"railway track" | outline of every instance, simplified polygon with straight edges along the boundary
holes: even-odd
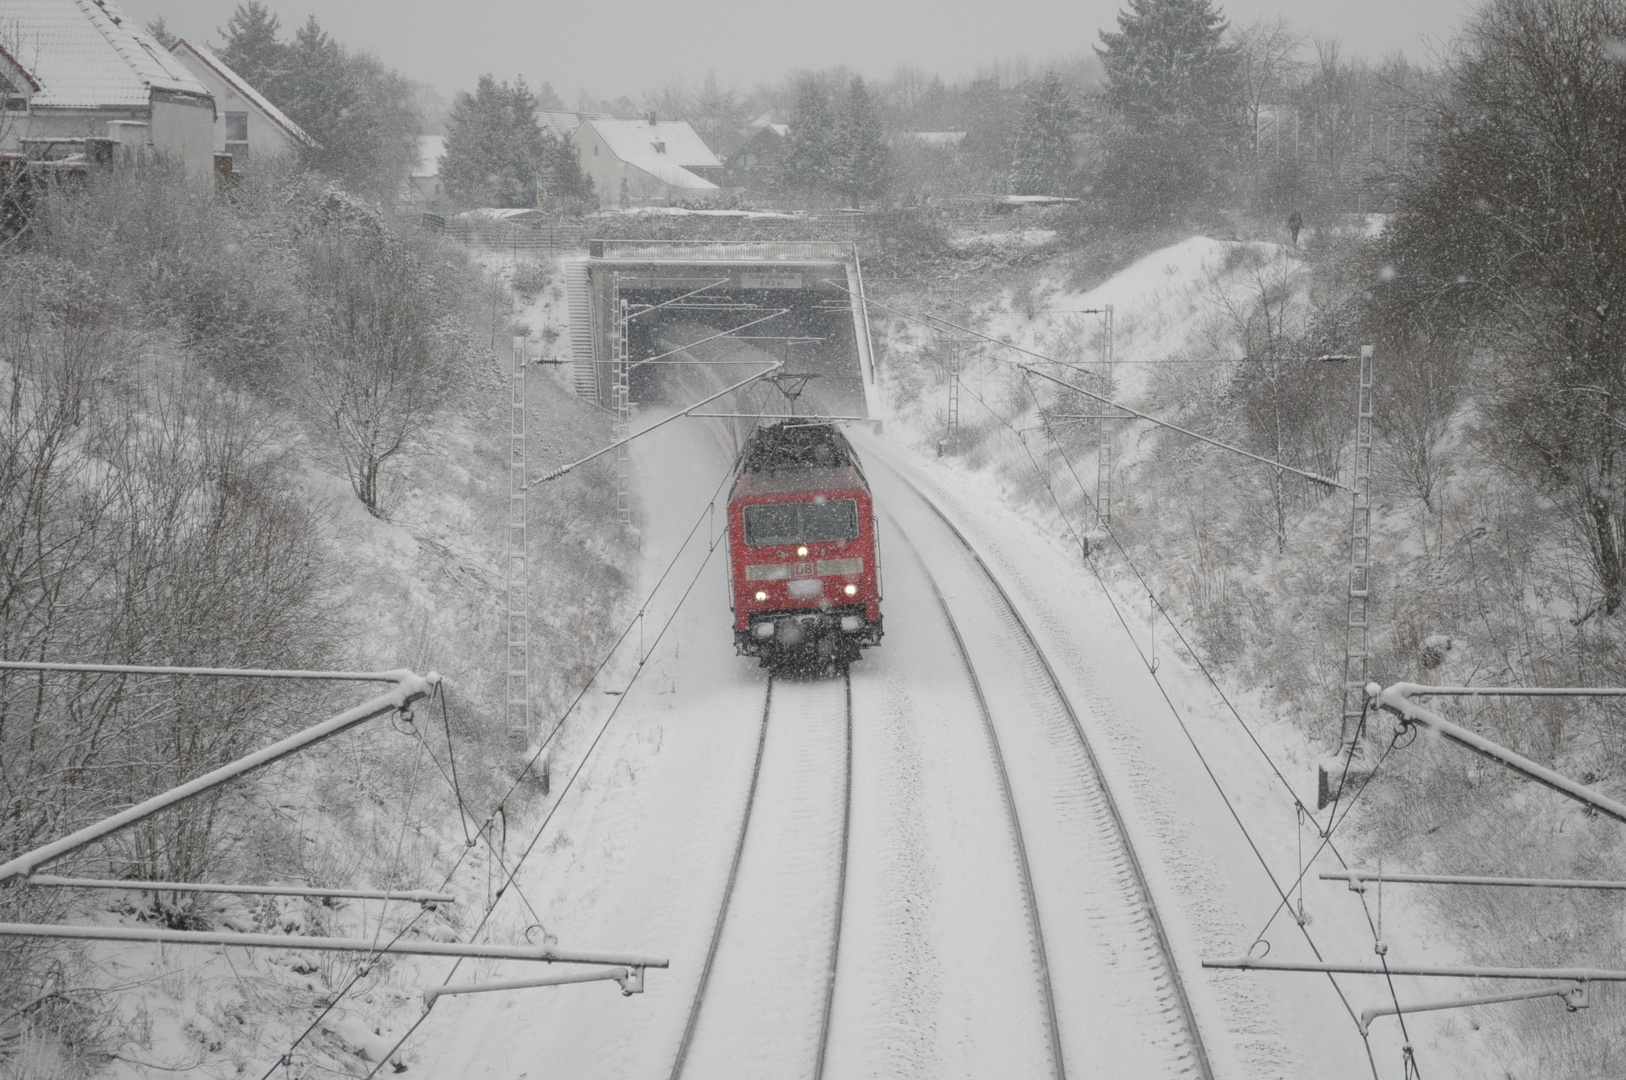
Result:
[[[670,1077],[823,1077],[845,903],[852,800],[852,696],[849,676],[804,681],[775,675],[768,680],[755,762],[725,890]],[[843,778],[839,786],[827,782],[835,774]]]
[[[975,691],[1006,796],[1029,904],[1036,965],[1048,1011],[1056,1077],[1065,1076],[1070,1062],[1076,1074],[1127,1076],[1191,1076],[1212,1080],[1213,1073],[1194,1014],[1133,843],[1076,712],[1040,644],[1006,590],[970,542],[927,494],[879,455],[869,455],[923,511],[912,536],[894,519],[892,535],[903,537],[927,578]],[[1027,858],[1030,845],[1041,854],[1037,861]]]
[[[1065,1080],[1066,1068],[1049,962],[1032,874],[1031,862],[1004,754],[985,691],[957,622],[939,584],[906,532],[888,515],[894,534],[901,538],[928,584],[955,644],[959,661],[972,689],[1003,799],[1006,821],[1017,858],[1021,889],[1029,925],[1029,932],[1040,996],[1045,1014],[1044,1025],[1047,1033],[1052,1075],[1058,1080]]]

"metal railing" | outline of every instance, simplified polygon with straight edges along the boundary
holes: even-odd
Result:
[[[783,261],[850,262],[854,257],[854,245],[846,241],[820,240],[780,240],[762,241],[740,240],[693,240],[603,239],[596,238],[586,241],[590,256],[596,258],[675,260],[699,259],[716,260],[737,259]]]
[[[588,231],[582,223],[556,222],[541,224],[513,224],[497,221],[472,221],[449,218],[439,214],[425,213],[422,219],[424,227],[472,247],[522,254],[555,256],[580,250],[586,246]]]

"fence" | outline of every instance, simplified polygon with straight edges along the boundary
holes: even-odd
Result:
[[[442,234],[469,246],[495,251],[508,251],[515,255],[554,256],[585,249],[588,232],[583,223],[562,221],[521,223],[490,220],[449,219],[439,214],[425,213],[421,222],[426,229]]]

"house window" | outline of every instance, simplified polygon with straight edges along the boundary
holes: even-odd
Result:
[[[593,155],[598,157],[599,153],[599,147],[596,143],[593,146]]]
[[[228,112],[223,114],[225,134],[225,151],[235,156],[248,154],[248,114],[244,112]]]
[[[0,101],[4,101],[4,108],[9,111],[26,111],[28,103],[28,99],[20,93],[16,87],[6,78],[4,74],[0,74]]]

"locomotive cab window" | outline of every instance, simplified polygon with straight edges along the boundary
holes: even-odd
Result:
[[[757,547],[780,544],[794,544],[852,540],[859,536],[857,504],[855,499],[835,499],[821,502],[798,502],[762,504],[747,506],[743,509],[745,541],[748,546]]]

